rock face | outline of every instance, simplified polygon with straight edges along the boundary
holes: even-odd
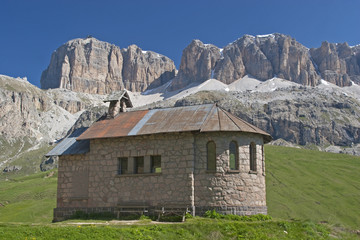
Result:
[[[106,94],[126,88],[132,91],[143,91],[152,86],[158,86],[174,78],[176,69],[172,60],[162,55],[148,51],[142,51],[139,47],[132,45],[127,48],[122,50],[118,47],[109,43],[101,41],[91,37],[88,38],[71,40],[57,49],[52,55],[50,63],[47,69],[42,73],[41,80],[41,86],[43,89],[54,88],[63,88],[74,91],[95,94]]]
[[[225,47],[223,51],[223,58],[220,60],[215,69],[215,78],[224,82],[232,82],[247,74],[251,75],[260,80],[266,80],[275,76],[305,85],[315,86],[318,80],[318,76],[308,54],[308,50],[294,39],[289,36],[281,34],[269,34],[271,35],[253,37],[253,36],[246,35]],[[228,66],[234,65],[234,72],[229,71]]]
[[[211,92],[204,91],[189,96],[177,102],[175,106],[193,105],[216,102],[225,109],[271,134],[274,139],[281,138],[289,142],[304,145],[308,144],[350,146],[354,143],[360,143],[360,124],[358,120],[360,117],[360,104],[357,99],[345,95],[340,92],[331,92],[317,88],[312,88],[300,86],[280,89],[270,92],[219,92],[215,91]]]
[[[193,82],[202,82],[213,77],[213,70],[217,61],[221,56],[219,48],[213,45],[209,44],[204,44],[199,40],[193,40],[183,51],[181,62],[177,77],[173,81],[170,89],[173,90],[180,89],[184,87]]]
[[[123,57],[123,79],[124,87],[129,90],[139,92],[144,91],[150,87],[157,87],[167,82],[175,77],[175,73],[176,69],[173,61],[166,57],[157,53],[149,51],[143,51],[135,45],[131,45],[126,49],[121,50]]]
[[[80,92],[73,92],[69,90],[65,89],[50,89],[45,91],[45,92],[52,100],[57,106],[59,106],[72,114],[79,112],[86,109],[92,108],[94,106],[106,105],[102,101],[105,100],[106,96],[102,95],[82,93]]]
[[[281,78],[307,86],[316,86],[321,78],[342,87],[351,85],[351,80],[356,83],[360,83],[360,46],[349,47],[347,43],[339,44],[332,44],[324,42],[320,48],[310,50],[291,37],[283,34],[275,33],[274,34],[254,36],[246,35],[231,43],[221,49],[209,44],[204,44],[198,40],[194,40],[184,49],[179,72],[176,78],[172,83],[171,90],[175,90],[180,89],[193,82],[202,82],[210,78],[214,78],[224,83],[229,84],[247,75],[250,75],[262,81],[277,77]]]
[[[8,166],[10,167],[5,167],[3,170],[4,173],[10,172],[14,172],[18,171],[22,169],[22,166]]]
[[[189,83],[196,81],[201,82],[210,78],[214,78],[227,84],[229,84],[239,79],[248,74],[260,80],[266,80],[275,76],[305,85],[315,86],[320,78],[309,55],[308,49],[289,36],[277,33],[264,36],[255,36],[246,35],[221,49],[209,44],[204,44],[198,40],[194,40],[190,44],[183,52],[181,64],[178,75],[172,85],[172,90],[178,89]]]
[[[346,43],[339,44],[329,43],[325,41],[322,44],[320,48],[314,48],[310,49],[310,53],[320,72],[323,79],[330,82],[342,87],[351,85],[351,80],[357,83],[360,83],[360,46],[356,47],[351,47]]]
[[[63,88],[74,91],[95,94],[106,94],[126,88],[131,91],[141,92],[164,84],[173,79],[168,90],[172,91],[181,89],[190,84],[196,82],[200,83],[209,79],[214,78],[224,83],[229,84],[247,75],[252,76],[263,81],[276,77],[281,78],[307,86],[316,86],[321,78],[342,87],[351,85],[351,81],[360,84],[360,45],[351,47],[346,43],[336,44],[324,42],[321,47],[310,50],[288,35],[276,33],[272,34],[253,36],[245,35],[221,49],[211,44],[205,44],[199,40],[193,40],[183,51],[180,67],[177,75],[173,60],[157,53],[149,51],[142,51],[137,45],[132,45],[127,48],[123,49],[109,43],[100,41],[92,37],[71,40],[59,48],[53,53],[49,67],[42,73],[41,84],[42,89],[55,88]]]
[[[2,75],[0,75],[0,170],[12,166],[25,163],[16,161],[23,159],[29,158],[31,165],[35,162],[41,160],[43,154],[50,150],[49,144],[65,136],[67,132],[76,121],[84,108],[88,108],[92,106],[103,106],[102,100],[101,96],[97,95],[91,96],[87,94],[71,92],[65,89],[57,89],[44,91],[32,85],[24,79],[17,78],[17,79]],[[28,168],[25,167],[20,171],[32,168],[28,166]]]
[[[40,170],[43,171],[47,171],[58,167],[58,156],[51,156],[49,157],[44,157],[44,158],[40,165]]]

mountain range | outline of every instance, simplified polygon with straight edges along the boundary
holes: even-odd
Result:
[[[198,40],[193,40],[183,51],[179,70],[177,71],[173,61],[167,57],[151,51],[144,51],[135,45],[122,49],[114,45],[100,41],[92,37],[72,40],[59,47],[52,55],[49,66],[43,73],[41,79],[41,88],[45,89],[52,88],[63,88],[78,92],[106,94],[116,90],[125,88],[131,91],[141,92],[161,85],[171,81],[170,90],[178,90],[194,82],[203,82],[211,78],[217,79],[225,84],[229,84],[247,75],[263,81],[276,77],[284,79],[307,86],[316,86],[321,79],[342,87],[349,86],[353,83],[360,83],[360,45],[351,47],[346,43],[338,44],[323,42],[321,47],[308,49],[293,38],[283,34],[276,33],[274,34],[254,36],[246,35],[229,44],[222,48],[217,47],[211,44],[205,44]]]
[[[268,132],[276,139],[283,139],[294,144],[317,146],[330,151],[345,152],[352,154],[360,154],[360,101],[360,45],[350,46],[346,43],[337,44],[325,42],[318,48],[308,49],[290,36],[276,33],[256,36],[245,35],[222,48],[194,39],[183,51],[180,66],[178,70],[171,59],[161,54],[150,51],[145,51],[135,45],[123,48],[90,37],[71,40],[58,48],[52,55],[49,65],[41,75],[41,90],[24,79],[0,75],[0,171],[23,171],[30,161],[37,169],[42,161],[42,169],[47,169],[46,164],[54,164],[53,159],[46,159],[41,156],[66,135],[77,128],[89,125],[107,111],[103,101],[107,94],[118,90],[127,89],[136,109],[188,105],[216,102],[222,107]]]

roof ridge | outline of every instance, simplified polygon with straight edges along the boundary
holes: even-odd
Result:
[[[149,110],[163,110],[167,109],[182,108],[193,107],[198,106],[213,105],[215,104],[207,103],[209,104],[198,104],[194,105],[182,106],[166,107],[162,108],[155,108],[157,107],[150,109],[146,109]],[[140,109],[139,111],[141,111]]]
[[[200,128],[200,133],[202,130],[203,126],[205,126],[209,120],[208,118],[209,116],[212,112],[214,108],[215,106],[215,108],[217,107],[215,103],[213,105],[212,103],[212,108],[210,110],[206,115],[205,119],[201,125]]]
[[[219,110],[222,110],[223,114],[224,112],[226,116],[238,127],[240,131],[242,131],[241,127],[237,124],[236,123],[228,114],[227,111],[226,111],[220,107],[217,107],[221,109]]]
[[[218,110],[217,111],[219,125],[220,132],[222,130],[221,125],[220,115]],[[216,105],[216,109],[217,109],[219,108],[217,104]],[[221,110],[221,109],[220,108],[220,110]]]
[[[226,111],[220,107],[221,110],[231,119],[240,130],[242,130],[233,120],[228,114],[230,114],[234,117],[239,120],[246,125],[252,129],[256,132],[260,131],[259,130],[263,132],[264,132],[264,131],[251,124],[236,116],[231,113]]]

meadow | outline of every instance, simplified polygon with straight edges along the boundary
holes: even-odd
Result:
[[[52,217],[52,211],[56,204],[56,182],[57,174],[56,170],[24,176],[18,175],[8,175],[0,181],[0,239],[85,239],[89,238],[98,239],[238,239],[329,239],[336,237],[343,239],[359,239],[355,231],[360,231],[360,180],[359,176],[360,168],[360,158],[348,155],[327,153],[311,150],[290,148],[266,145],[265,149],[266,157],[266,175],[268,213],[273,220],[247,222],[239,220],[216,218],[203,218],[197,217],[189,219],[184,223],[155,224],[148,220],[138,220],[129,226],[117,221],[105,220],[101,221],[81,220],[86,225],[78,225],[74,219],[59,223],[51,223]]]

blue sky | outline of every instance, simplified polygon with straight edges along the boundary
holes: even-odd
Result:
[[[174,60],[178,69],[180,62],[182,51],[193,39],[199,39],[205,43],[212,43],[220,48],[246,34],[256,35],[276,32],[288,34],[307,47],[319,47],[322,41],[337,42],[347,42],[351,45],[360,44],[360,1],[354,0],[341,0],[337,1],[329,0],[273,0],[237,0],[197,1],[133,0],[129,1],[101,0],[94,1],[90,0],[64,0],[58,1],[46,0],[1,0],[0,5],[0,74],[8,75],[14,77],[22,77],[27,76],[29,81],[38,86],[42,71],[47,68],[52,52],[67,41],[76,38],[81,38],[91,35],[98,39],[112,43],[122,48],[126,47],[131,44],[136,44],[144,50],[151,50],[165,55]]]

